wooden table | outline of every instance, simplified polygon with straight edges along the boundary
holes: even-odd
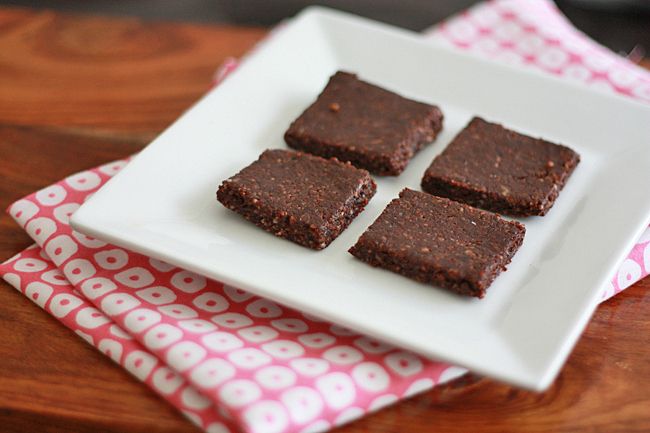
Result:
[[[239,56],[267,33],[265,29],[142,22],[136,20],[65,16],[49,12],[0,8],[0,207],[76,171],[132,154],[144,146],[205,91],[217,66],[228,56]],[[646,279],[600,307],[553,387],[544,394],[535,394],[471,376],[396,405],[341,429],[348,432],[578,432],[650,432],[650,280]],[[0,283],[0,432],[189,432],[198,431],[165,402],[7,285]],[[4,213],[0,220],[0,259],[6,259],[32,242]]]

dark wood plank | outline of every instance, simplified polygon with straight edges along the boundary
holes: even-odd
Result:
[[[342,9],[346,11],[416,31],[424,29],[477,3],[477,0],[401,0],[396,8],[394,0],[360,0],[352,1],[330,0],[276,0],[264,2],[260,0],[193,0],[189,2],[154,1],[127,2],[39,0],[37,5],[61,11],[74,11],[105,14],[138,16],[148,19],[170,19],[194,22],[266,25],[270,26],[312,4],[318,4]],[[554,0],[561,10],[580,30],[615,52],[628,52],[636,46],[644,47],[646,51],[650,50],[650,3],[646,0],[608,1]],[[34,0],[11,0],[12,4],[29,6],[34,4]]]
[[[36,12],[17,9],[3,9],[0,20],[0,72],[0,123],[65,126],[98,130],[145,132],[159,131],[170,123],[209,87],[215,69],[227,56],[240,56],[265,34],[264,30],[253,28],[217,27],[161,23],[144,23],[136,19],[117,19],[60,15],[47,11]]]

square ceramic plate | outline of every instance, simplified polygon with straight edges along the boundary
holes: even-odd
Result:
[[[608,279],[648,222],[650,199],[646,185],[650,185],[650,109],[614,96],[597,93],[538,74],[486,62],[425,43],[414,33],[327,9],[312,8],[306,10],[260,48],[232,76],[198,102],[75,213],[71,223],[80,231],[202,274],[428,356],[467,367],[474,371],[538,391],[550,385],[588,320]],[[464,298],[367,265],[353,258],[347,250],[403,187],[417,188],[425,168],[475,113],[521,131],[569,145],[581,154],[582,161],[547,217],[524,219],[528,235],[508,270],[498,278],[482,300]],[[378,193],[361,215],[326,249],[317,253],[266,233],[220,205],[214,196],[219,183],[253,161],[265,148],[286,148],[282,136],[291,121],[309,105],[337,69],[357,72],[360,77],[407,96],[439,105],[445,114],[444,133],[414,158],[401,177],[377,179]]]

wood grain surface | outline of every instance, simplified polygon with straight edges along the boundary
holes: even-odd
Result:
[[[5,209],[11,202],[73,172],[129,155],[142,148],[205,91],[218,64],[228,56],[239,56],[266,34],[264,29],[202,26],[165,23],[144,23],[137,20],[58,15],[50,12],[0,8],[0,208]],[[585,432],[630,433],[650,431],[650,280],[644,280],[600,307],[552,389],[538,395],[470,375],[343,427],[341,432]],[[7,285],[0,284],[0,432],[198,432],[169,405]],[[32,242],[4,213],[0,219],[0,260],[4,260]]]

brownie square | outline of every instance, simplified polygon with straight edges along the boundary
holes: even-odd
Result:
[[[326,159],[298,152],[283,150],[266,150],[256,161],[222,183],[217,192],[217,198],[222,204],[268,232],[312,249],[320,250],[328,246],[365,207],[376,191],[376,185],[368,172],[334,159]]]
[[[358,167],[379,175],[398,175],[403,171],[414,154],[427,143],[433,141],[442,127],[443,115],[438,107],[407,99],[394,93],[360,80],[353,74],[339,71],[331,77],[328,83],[315,102],[302,113],[290,126],[285,135],[285,141],[292,148],[324,157],[335,157],[342,161],[348,161]]]
[[[429,193],[459,201],[481,208],[514,216],[545,215],[553,205],[560,191],[579,162],[581,157],[570,148],[521,134],[494,123],[475,117],[452,141],[427,169],[422,180],[422,189]]]
[[[506,220],[493,213],[481,210],[447,199],[404,188],[397,199],[392,201],[349,251],[357,258],[373,266],[386,269],[427,284],[445,288],[460,294],[482,298],[493,281],[506,267],[522,243],[525,235],[525,227],[520,223]]]

